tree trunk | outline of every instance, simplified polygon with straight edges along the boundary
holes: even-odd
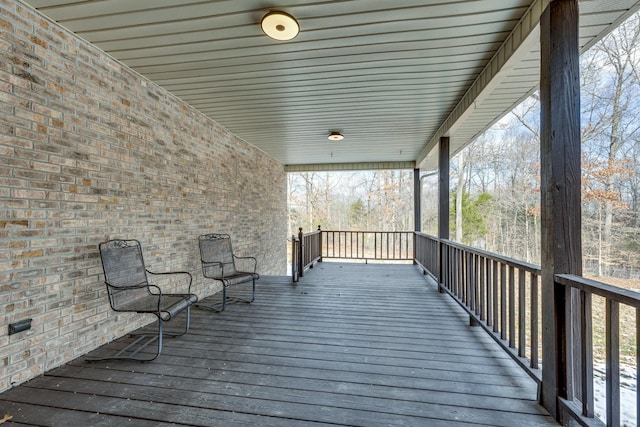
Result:
[[[611,131],[607,166],[608,168],[608,174],[605,186],[605,190],[606,194],[610,195],[614,194],[614,189],[616,175],[614,172],[615,164],[620,144],[619,140],[620,110],[620,102],[622,94],[623,76],[619,74],[617,79],[611,121]],[[610,262],[612,239],[612,231],[614,204],[611,199],[606,199],[604,205],[605,209],[605,213],[603,235],[603,255],[601,259],[603,265],[599,266],[599,271],[607,275],[609,274],[608,267]],[[624,71],[619,70],[620,73]]]

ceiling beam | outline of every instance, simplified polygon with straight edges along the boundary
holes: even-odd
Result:
[[[350,163],[328,163],[306,164],[295,164],[285,165],[285,172],[315,172],[342,171],[373,170],[409,170],[415,168],[415,161],[397,161],[395,162],[372,162]]]

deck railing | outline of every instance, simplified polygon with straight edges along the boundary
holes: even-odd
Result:
[[[566,342],[567,353],[567,360],[573,361],[573,386],[566,399],[560,399],[562,405],[567,413],[576,419],[594,419],[594,409],[593,329],[592,301],[594,296],[604,298],[605,312],[606,398],[606,426],[622,426],[621,417],[620,349],[621,343],[620,338],[621,308],[625,309],[626,313],[631,313],[631,323],[635,322],[636,364],[636,378],[635,382],[636,396],[636,420],[640,420],[640,398],[638,377],[640,379],[640,357],[637,352],[640,341],[640,293],[616,287],[575,275],[555,275],[555,282],[571,290],[577,306],[577,320],[573,326],[574,335],[573,346]],[[631,324],[624,324],[631,329]]]
[[[430,273],[436,279],[440,269],[439,264],[439,239],[424,233],[419,232],[415,232],[415,262],[419,265],[423,267],[423,271]]]
[[[389,261],[412,261],[414,257],[414,231],[326,231],[322,230],[322,258],[331,258],[370,261],[368,260]]]
[[[450,294],[469,314],[473,324],[481,325],[536,382],[542,382],[539,367],[539,353],[541,338],[540,328],[539,285],[540,268],[536,266],[447,240],[441,239],[422,233],[416,233],[416,262],[422,266],[437,279],[442,276],[439,281],[443,290]]]
[[[541,328],[541,270],[538,266],[418,232],[318,231],[300,235],[301,248],[309,247],[309,254],[299,254],[306,266],[323,258],[395,260],[412,260],[436,279],[440,290],[449,294],[468,312],[472,325],[480,325],[540,386],[542,381],[541,364],[542,333]],[[584,426],[600,426],[604,424],[595,415],[593,343],[594,319],[592,307],[594,297],[603,299],[605,308],[604,349],[606,362],[605,383],[605,414],[607,426],[621,426],[621,377],[620,350],[622,333],[620,327],[622,310],[625,324],[631,331],[635,322],[635,356],[636,391],[640,388],[640,356],[637,349],[640,344],[640,293],[620,288],[578,276],[557,274],[555,278],[556,286],[565,286],[568,297],[566,337],[560,348],[567,353],[562,356],[567,365],[561,375],[567,385],[566,396],[558,399],[564,417],[572,417]],[[636,393],[636,419],[640,419],[640,393]]]
[[[321,234],[322,232],[319,226],[317,230],[307,233],[303,233],[303,230],[300,226],[298,236],[292,235],[292,277],[294,282],[298,281],[298,277],[303,277],[306,270],[313,267],[314,264],[321,259]]]
[[[470,315],[472,322],[483,327],[532,378],[541,383],[540,359],[541,339],[540,321],[541,311],[540,267],[421,233],[416,233],[416,263],[420,265],[438,281],[440,289],[450,294]],[[637,349],[640,344],[640,293],[573,275],[555,275],[556,284],[571,289],[572,314],[566,341],[562,346],[565,350],[567,397],[559,399],[563,412],[585,426],[603,425],[594,412],[593,326],[592,297],[602,297],[605,304],[605,347],[606,361],[605,384],[606,426],[621,426],[620,341],[621,304],[635,324],[635,388],[639,390],[640,360]],[[640,421],[640,393],[636,392],[636,419]],[[632,326],[626,323],[631,331]]]

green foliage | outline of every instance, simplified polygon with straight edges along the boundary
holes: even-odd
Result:
[[[640,241],[638,241],[636,235],[632,235],[630,236],[626,236],[626,238],[620,243],[619,248],[620,249],[625,251],[629,251],[635,253],[640,253]]]
[[[359,198],[350,204],[349,209],[348,218],[349,224],[352,230],[357,230],[362,228],[362,225],[367,214],[365,205],[361,198]]]
[[[463,192],[462,197],[462,229],[463,243],[470,245],[482,238],[487,234],[488,230],[485,220],[494,199],[492,195],[486,192],[480,193],[475,199],[467,192]],[[455,229],[455,224],[457,200],[456,190],[451,192],[452,208],[450,211],[450,225],[451,229]]]

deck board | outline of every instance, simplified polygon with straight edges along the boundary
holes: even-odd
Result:
[[[152,363],[118,362],[86,363],[82,357],[0,395],[0,410],[13,415],[12,425],[146,425],[243,426],[322,426],[472,426],[542,426],[558,424],[536,403],[536,384],[479,328],[468,327],[468,317],[447,295],[439,294],[412,265],[320,263],[294,286],[287,277],[263,277],[258,283],[256,301],[251,304],[231,304],[222,314],[194,308],[190,333],[177,339],[166,339],[162,355]],[[95,353],[123,347],[130,338],[122,338]]]

